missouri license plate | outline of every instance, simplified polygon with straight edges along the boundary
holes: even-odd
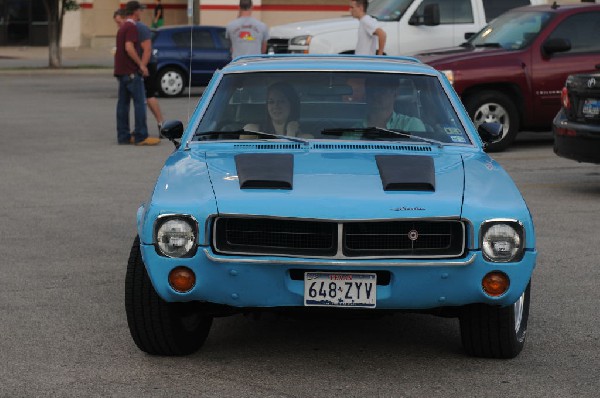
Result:
[[[582,112],[585,117],[595,117],[599,115],[600,113],[600,100],[592,99],[586,99],[584,102]]]
[[[377,278],[375,273],[339,273],[317,272],[306,272],[304,279],[304,306],[321,306],[371,308],[376,308],[376,300]]]

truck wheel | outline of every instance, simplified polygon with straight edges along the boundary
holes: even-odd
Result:
[[[207,338],[212,322],[212,317],[203,314],[196,303],[169,303],[160,298],[154,289],[148,276],[141,256],[139,238],[136,237],[130,253],[127,269],[125,285],[125,306],[128,325],[132,338],[139,349],[149,354],[171,356],[185,355],[193,353],[201,347]]]
[[[490,358],[515,358],[523,348],[526,336],[530,302],[530,282],[526,289],[517,302],[507,307],[499,307],[483,304],[470,305],[463,308],[459,317],[462,342],[465,351],[472,356]]]
[[[468,97],[465,102],[465,106],[477,129],[482,123],[491,122],[497,122],[503,124],[503,129],[501,139],[497,142],[487,146],[487,152],[497,152],[505,150],[515,139],[519,129],[519,115],[516,107],[511,99],[503,93],[496,91],[482,91]]]
[[[181,69],[174,67],[167,67],[159,71],[157,75],[157,80],[159,92],[161,96],[170,97],[174,97],[182,95],[186,85],[186,77],[184,73]]]

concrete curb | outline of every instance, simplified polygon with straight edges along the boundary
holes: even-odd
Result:
[[[9,70],[55,70],[49,68],[49,52],[48,47],[0,47],[0,71]],[[102,48],[65,48],[61,49],[62,67],[60,70],[73,70],[77,68],[88,69],[112,69],[114,60],[111,48],[100,47]]]
[[[110,68],[63,68],[59,69],[41,68],[4,68],[0,67],[0,76],[5,75],[38,75],[42,74],[47,75],[84,75],[88,74],[103,75],[112,75],[114,69]]]

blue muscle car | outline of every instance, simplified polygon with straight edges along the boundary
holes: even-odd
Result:
[[[447,79],[434,69],[408,57],[324,56],[275,55],[238,58],[214,75],[185,130],[181,121],[166,122],[161,133],[175,143],[177,148],[167,160],[148,201],[137,212],[137,234],[128,263],[125,300],[128,323],[134,341],[141,350],[155,355],[184,355],[194,352],[204,344],[214,317],[243,312],[272,311],[303,315],[325,311],[333,316],[414,311],[459,317],[463,347],[470,356],[513,358],[523,349],[530,304],[530,280],[536,261],[534,225],[525,201],[508,174],[484,152],[485,145],[500,136],[501,124],[483,124],[476,130]]]

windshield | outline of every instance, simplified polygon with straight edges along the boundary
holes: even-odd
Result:
[[[553,15],[549,12],[508,12],[494,20],[468,41],[469,44],[475,47],[500,47],[509,50],[518,50],[526,47],[534,40]]]
[[[379,21],[398,21],[412,2],[414,0],[370,0],[367,10],[367,13]]]
[[[433,76],[393,73],[348,72],[294,72],[259,72],[224,75],[195,133],[194,140],[268,140],[285,138],[303,142],[310,140],[365,140],[431,142],[447,144],[470,144],[469,139],[437,77]],[[396,134],[389,131],[405,133]]]

